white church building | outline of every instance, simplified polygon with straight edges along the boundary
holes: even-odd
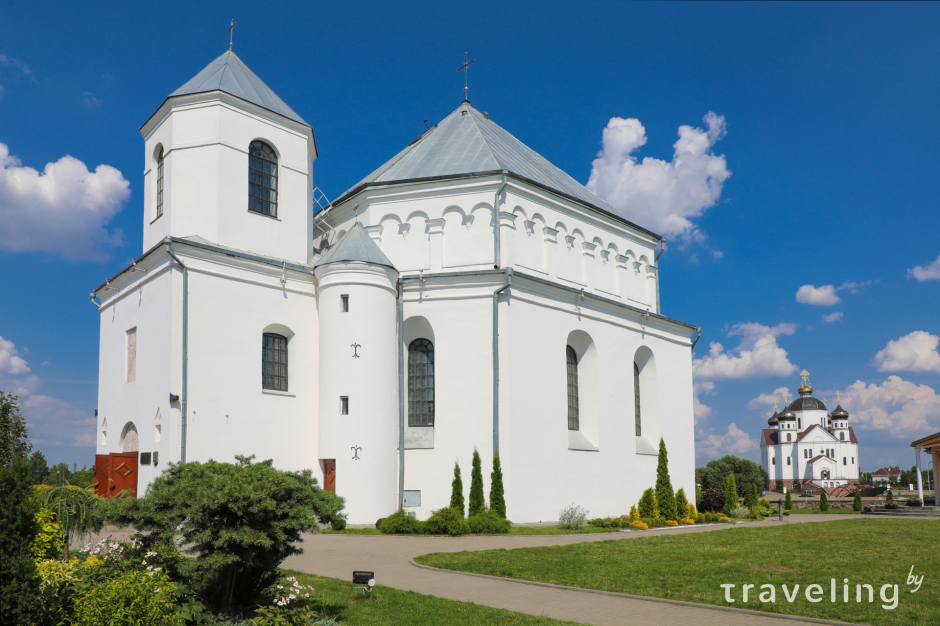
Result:
[[[828,490],[859,483],[858,439],[849,423],[849,414],[839,405],[829,414],[824,402],[812,397],[813,389],[807,382],[808,372],[803,371],[803,385],[798,389],[799,397],[784,407],[784,413],[775,412],[768,420],[768,428],[763,430],[760,444],[762,465],[770,476],[770,489],[792,488],[798,479],[803,487],[810,481],[820,488]]]
[[[509,519],[519,522],[556,520],[561,508],[575,502],[597,516],[624,514],[654,482],[660,437],[667,444],[673,487],[694,494],[694,449],[691,350],[701,331],[660,313],[658,261],[666,240],[628,219],[466,102],[321,211],[312,174],[317,147],[312,128],[229,50],[166,98],[140,130],[144,139],[143,252],[131,265],[95,289],[91,299],[101,311],[96,465],[103,494],[130,486],[142,494],[169,462],[210,460],[233,462],[235,455],[254,455],[286,470],[311,470],[324,486],[345,498],[349,523],[370,523],[402,507],[422,519],[449,503],[453,462],[460,462],[467,488],[474,447],[482,454],[486,492],[493,453],[500,451]]]

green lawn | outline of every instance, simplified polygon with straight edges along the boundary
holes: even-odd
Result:
[[[353,589],[351,582],[287,570],[284,575],[295,575],[300,583],[313,586],[316,612],[322,616],[337,617],[342,626],[381,625],[437,626],[450,624],[464,626],[490,625],[529,626],[579,626],[574,622],[560,621],[548,618],[532,616],[470,603],[455,601],[377,585],[371,598],[363,597],[360,591]]]
[[[567,534],[583,534],[613,532],[618,532],[619,529],[592,527],[586,526],[578,530],[564,529],[559,526],[541,527],[514,526],[510,528],[509,535],[544,535]],[[363,529],[346,529],[342,531],[335,531],[331,529],[327,529],[320,531],[324,534],[343,534],[366,535],[382,535],[381,532],[374,528],[365,528]],[[426,535],[401,535],[404,536],[428,536]]]
[[[851,509],[834,509],[830,508],[825,514],[837,514],[858,515],[862,512],[857,512]],[[819,514],[824,513],[817,508],[813,509],[795,509],[795,508],[790,511],[791,514]]]
[[[758,528],[741,525],[717,532],[652,536],[563,546],[423,555],[415,561],[435,567],[572,586],[860,623],[893,626],[935,626],[940,623],[940,559],[936,558],[940,541],[940,522],[929,520],[884,520],[862,518]],[[892,610],[884,610],[878,594],[884,584],[898,584],[898,606]],[[866,590],[863,603],[855,603],[856,584],[872,584],[875,602],[869,604]],[[761,603],[758,598],[761,584],[775,585],[776,603]],[[810,604],[805,595],[807,585],[823,585],[823,601]],[[916,576],[925,576],[918,592],[912,593],[906,583],[912,564]],[[735,583],[732,598],[736,601],[729,605],[720,584]],[[800,584],[799,595],[788,603],[781,585],[786,585],[792,595],[794,584]],[[830,602],[830,579],[837,579],[837,603]],[[743,584],[754,584],[746,604],[741,601]],[[843,603],[843,578],[849,581],[850,603]]]

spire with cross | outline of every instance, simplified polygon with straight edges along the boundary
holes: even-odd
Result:
[[[808,371],[804,369],[800,374],[802,378],[803,385],[807,385],[808,383],[809,372]]]
[[[465,51],[465,63],[461,67],[457,68],[457,71],[465,71],[465,76],[464,101],[469,102],[468,91],[468,69],[471,64],[475,63],[475,60],[467,61],[467,57],[468,53]]]
[[[231,19],[231,24],[228,30],[228,32],[230,35],[230,50],[234,49],[233,48],[233,30],[236,25],[235,19]]]
[[[840,405],[841,401],[841,393],[842,392],[836,391],[837,401],[837,405]]]

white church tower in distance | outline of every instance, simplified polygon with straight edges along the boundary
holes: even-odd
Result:
[[[521,522],[557,519],[560,508],[575,501],[598,516],[624,514],[655,481],[658,441],[667,443],[673,486],[695,493],[691,352],[699,333],[694,326],[668,318],[660,310],[658,261],[666,246],[662,237],[632,222],[466,101],[323,210],[314,215],[312,165],[317,153],[312,128],[229,50],[169,96],[141,129],[145,142],[144,250],[141,258],[94,290],[92,299],[101,310],[96,473],[104,495],[132,487],[142,494],[170,461],[233,461],[235,456],[252,454],[287,470],[311,470],[325,488],[344,496],[350,523],[371,523],[401,507],[422,519],[449,503],[454,460],[468,472],[475,447],[489,469],[496,450],[501,456],[508,518]]]

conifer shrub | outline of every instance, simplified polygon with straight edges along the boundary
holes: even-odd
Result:
[[[643,494],[639,502],[638,507],[639,514],[641,519],[651,518],[655,518],[659,517],[659,510],[657,504],[656,496],[653,489],[649,487]]]
[[[685,517],[680,520],[681,523],[685,525],[693,525],[697,522],[693,519],[689,517]]]
[[[750,510],[754,510],[758,504],[759,495],[757,485],[754,483],[750,483],[747,488],[744,500],[744,507]]]
[[[506,515],[506,506],[505,502],[503,480],[499,452],[495,451],[493,458],[493,468],[491,474],[490,503],[490,510],[494,512],[500,517],[505,519]]]
[[[863,504],[860,492],[856,492],[853,501],[853,510],[857,512],[863,512]]]
[[[641,520],[638,519],[631,521],[629,525],[634,528],[638,530],[648,530],[649,526]]]
[[[718,512],[723,510],[726,503],[726,492],[717,488],[705,490],[702,495],[701,509],[705,512]]]
[[[629,515],[630,520],[639,520],[640,516],[637,508],[636,505],[632,505],[630,510]]]
[[[762,498],[758,500],[758,505],[768,509],[772,509],[773,508],[771,504],[768,500]]]
[[[718,518],[718,522],[730,523],[733,521],[727,516],[723,515]]]
[[[606,517],[604,518],[597,518],[591,519],[588,523],[591,527],[608,528],[622,528],[623,523],[620,517]]]
[[[820,511],[825,512],[829,510],[829,504],[827,495],[825,491],[822,491],[820,497],[820,503],[819,505]]]
[[[74,626],[138,626],[144,624],[148,626],[182,626],[184,622],[178,613],[176,603],[176,586],[163,571],[149,571],[131,570],[118,577],[99,581],[94,585],[90,586],[86,594],[75,600]]]
[[[792,489],[794,491],[800,491],[802,490],[801,483],[798,479],[796,481],[795,479]]]
[[[726,498],[724,508],[724,513],[729,516],[732,510],[738,507],[739,503],[736,482],[733,472],[727,476],[725,483],[725,492]]]
[[[424,524],[424,530],[426,534],[437,535],[446,535],[457,536],[469,534],[471,530],[470,526],[466,519],[456,510],[447,507],[433,512],[431,516]],[[479,517],[486,514],[485,512],[476,516]]]
[[[508,533],[512,525],[510,521],[499,515],[495,511],[491,510],[481,514],[471,517],[467,520],[471,532],[475,534],[482,534],[491,535]]]
[[[666,526],[677,526],[680,524],[676,521],[674,520],[666,520],[665,522]]]
[[[424,531],[424,523],[409,515],[401,508],[397,512],[385,518],[380,518],[376,523],[376,528],[384,534],[422,534]]]
[[[454,477],[452,483],[452,491],[450,503],[450,508],[451,508],[457,511],[463,516],[465,511],[463,489],[462,479],[459,465],[455,460],[454,473]]]
[[[677,515],[681,518],[687,517],[689,513],[689,504],[683,488],[680,488],[676,493],[676,503]]]
[[[39,622],[42,609],[42,601],[36,563],[33,558],[32,545],[39,529],[35,516],[37,509],[32,497],[32,482],[27,459],[14,457],[8,465],[0,467],[0,624],[33,624]]]
[[[693,518],[696,516],[697,512],[696,508],[694,504],[690,503],[688,509],[688,516],[689,518]]]
[[[55,514],[51,511],[47,509],[43,509],[35,514],[36,521],[39,525],[40,529],[33,541],[31,548],[34,560],[38,562],[44,560],[60,558],[63,539],[59,526],[55,521]]]
[[[478,515],[486,511],[486,507],[484,496],[483,481],[482,476],[481,461],[478,450],[474,449],[472,464],[471,483],[469,499],[468,514],[470,516]]]
[[[650,528],[660,528],[666,526],[666,519],[662,517],[656,517],[654,518],[641,518],[641,521],[646,524]]]
[[[791,494],[789,491],[786,494],[784,502],[784,511],[791,511],[793,508],[793,504]]]
[[[886,502],[890,502],[894,500],[893,491],[889,488],[885,495],[885,498]]]
[[[656,490],[655,494],[658,509],[660,514],[667,519],[674,521],[678,519],[676,502],[668,470],[668,459],[666,447],[662,437],[659,444]]]

